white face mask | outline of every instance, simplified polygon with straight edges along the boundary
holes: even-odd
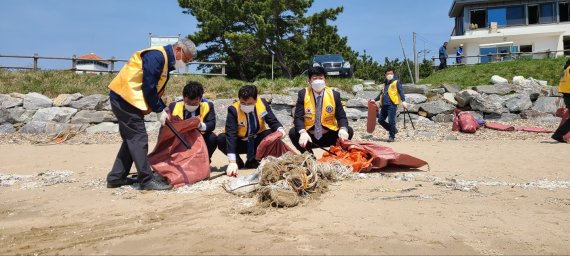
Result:
[[[316,91],[317,92],[319,92],[323,90],[326,84],[325,85],[325,80],[321,79],[315,79],[317,80],[313,80],[311,84],[312,89]]]
[[[193,112],[197,110],[199,106],[199,105],[194,106],[190,105],[185,105],[186,110],[190,112]]]
[[[240,109],[244,112],[246,113],[250,113],[254,110],[255,106],[256,105],[240,105]]]
[[[174,64],[175,69],[182,69],[186,67],[186,64],[181,60],[176,60],[175,66]]]
[[[392,80],[394,77],[394,75],[387,75],[386,78],[388,81]]]

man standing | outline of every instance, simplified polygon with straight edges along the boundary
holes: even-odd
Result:
[[[460,45],[456,52],[456,64],[462,64],[463,46],[463,44],[460,44]]]
[[[285,136],[284,128],[274,115],[270,106],[264,99],[257,97],[257,88],[253,85],[246,85],[241,87],[238,93],[239,101],[228,107],[228,111],[226,121],[225,132],[218,135],[218,149],[227,155],[229,163],[225,173],[229,176],[237,176],[238,169],[247,168],[258,168],[259,162],[255,159],[257,148],[262,140],[273,132],[278,131],[282,132],[281,138]],[[247,153],[247,160],[244,164],[239,154]]]
[[[194,43],[187,39],[181,39],[175,44],[162,47],[154,47],[142,50],[133,54],[130,59],[108,86],[110,90],[110,102],[112,110],[118,120],[119,126],[119,131],[123,141],[113,166],[107,177],[107,188],[113,188],[133,184],[134,180],[127,178],[133,162],[137,170],[137,181],[141,190],[163,190],[172,189],[169,185],[156,178],[148,162],[148,137],[144,123],[144,115],[154,112],[158,114],[162,126],[168,117],[165,104],[161,98],[165,90],[169,77],[169,72],[177,68],[183,68],[195,57],[197,52]]]
[[[309,86],[299,91],[294,116],[294,127],[289,132],[289,136],[293,144],[300,152],[304,152],[313,148],[317,145],[323,147],[335,145],[338,139],[345,140],[350,140],[353,135],[353,129],[348,126],[348,120],[341,102],[340,94],[331,88],[326,86],[326,70],[322,67],[312,67],[308,69]]]
[[[439,59],[440,63],[439,68],[440,70],[443,69],[447,68],[447,57],[448,59],[447,47],[448,43],[444,41],[443,46],[440,47],[439,52]]]
[[[192,118],[200,118],[200,125],[198,129],[201,133],[207,146],[210,160],[217,146],[216,136],[213,132],[216,125],[216,116],[213,103],[203,99],[204,90],[202,84],[198,82],[191,81],[186,84],[183,90],[183,102],[174,102],[169,105],[172,117],[178,118],[181,120]]]
[[[563,99],[566,107],[570,112],[570,60],[567,60],[566,65],[565,63],[564,69],[559,85],[558,91],[563,94]],[[552,136],[553,139],[559,142],[565,142],[563,136],[570,132],[570,118],[556,130]]]
[[[377,98],[376,96],[375,101],[379,101],[378,104],[380,108],[380,114],[379,112],[378,122],[383,128],[389,132],[389,136],[387,142],[395,142],[395,134],[397,133],[396,124],[396,114],[398,105],[402,104],[405,110],[408,108],[408,104],[405,101],[405,96],[403,92],[402,86],[399,80],[395,76],[393,68],[387,68],[385,71],[385,75],[384,88]],[[385,122],[386,118],[388,118],[388,122]]]

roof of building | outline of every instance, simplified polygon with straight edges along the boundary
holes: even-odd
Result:
[[[78,57],[78,59],[83,59],[98,60],[103,63],[109,64],[111,62],[103,60],[102,58],[97,55],[93,53],[89,53],[91,54],[88,54]]]
[[[515,0],[453,0],[451,7],[449,11],[449,17],[456,17],[460,15],[465,5],[469,5],[476,4],[484,3],[505,2],[512,2]]]

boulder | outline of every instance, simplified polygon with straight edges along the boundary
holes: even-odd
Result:
[[[440,123],[453,122],[455,115],[453,114],[439,114],[437,115],[432,117],[431,119],[432,121]]]
[[[505,95],[515,91],[514,87],[508,84],[500,84],[496,85],[488,85],[476,86],[472,89],[480,93],[487,94],[492,94]]]
[[[290,111],[282,110],[278,110],[280,111],[273,111],[273,112],[275,116],[283,126],[293,125],[293,118]],[[225,123],[224,124],[225,126]]]
[[[48,122],[67,123],[77,113],[77,109],[66,107],[51,107],[49,108],[43,108],[36,111],[32,118],[32,121],[41,122]]]
[[[362,81],[362,84],[366,85],[371,86],[375,85],[375,81],[373,80],[366,80]]]
[[[24,109],[23,107],[16,107],[14,108],[8,109],[9,116],[7,121],[13,124],[18,123],[26,123],[31,120],[34,115],[37,111],[35,110]]]
[[[443,94],[443,100],[450,104],[451,104],[455,106],[459,103],[455,100],[455,93],[453,93],[447,92]]]
[[[509,113],[502,113],[498,121],[505,122],[510,122],[516,120],[521,119],[521,116],[519,114]]]
[[[440,86],[446,90],[446,92],[453,93],[459,93],[457,92],[461,91],[461,87],[459,85],[453,84],[444,84]]]
[[[71,123],[75,124],[79,124],[88,123],[95,124],[105,122],[116,122],[117,120],[113,113],[109,111],[105,111],[85,110],[81,110],[71,119]]]
[[[524,76],[514,76],[512,80],[512,83],[515,85],[522,85],[524,83],[526,79],[525,80]]]
[[[423,103],[427,101],[427,97],[421,94],[412,93],[410,94],[405,94],[406,100],[407,103],[414,104],[419,104]]]
[[[301,87],[293,87],[288,89],[287,88],[286,92],[288,95],[295,96],[295,97],[298,96],[298,92],[302,89],[305,89]]]
[[[22,99],[22,101],[25,97],[25,95],[21,93],[20,93],[15,92],[11,93],[8,95],[14,98]]]
[[[418,94],[427,94],[429,90],[428,89],[428,85],[417,85],[409,84],[405,84],[401,86],[405,94],[415,93]]]
[[[463,111],[470,114],[477,120],[484,120],[484,113],[476,111]]]
[[[118,124],[110,122],[104,122],[96,125],[92,126],[91,126],[86,129],[86,133],[92,134],[101,133],[117,133],[119,132],[119,128]]]
[[[16,130],[12,124],[8,123],[3,123],[5,124],[0,124],[0,134],[4,134],[11,133],[15,132]]]
[[[443,88],[433,88],[435,89],[430,89],[431,94],[432,93],[441,95],[445,93],[447,91]]]
[[[491,78],[491,83],[494,84],[507,84],[508,82],[508,80],[502,77],[497,75],[493,75]]]
[[[56,97],[53,101],[54,106],[58,107],[69,106],[72,101],[74,101],[78,100],[83,97],[83,95],[79,93],[74,93],[76,94],[61,94]]]
[[[99,110],[101,107],[103,102],[106,100],[107,96],[106,96],[99,94],[93,94],[95,95],[86,96],[79,99],[71,102],[70,105],[72,107],[81,110]]]
[[[367,117],[367,112],[356,108],[344,108],[346,115],[349,120],[357,121],[358,119]]]
[[[541,95],[548,95],[551,89],[547,87],[542,85],[538,82],[535,80],[531,78],[524,80],[518,84],[515,84],[514,87],[515,92],[517,93],[530,95],[531,96],[531,100],[534,101]]]
[[[428,102],[426,103],[418,104],[421,111],[425,111],[427,113],[427,117],[430,118],[437,115],[442,114],[448,114],[453,113],[454,108],[456,107],[452,105],[441,100],[437,100],[437,101]]]
[[[26,109],[36,110],[38,109],[51,107],[53,103],[53,101],[49,98],[43,95],[38,93],[33,92],[31,93],[26,94],[23,100],[23,107]]]
[[[522,118],[527,119],[536,119],[542,117],[552,115],[541,111],[536,110],[531,108],[532,109],[529,109],[522,111],[521,116]]]
[[[480,111],[484,113],[494,113],[499,114],[503,113],[505,109],[503,106],[504,100],[499,96],[495,94],[489,95],[478,95],[473,98],[470,103],[471,110],[476,110]]]
[[[558,92],[559,87],[557,86],[552,86],[551,90],[549,90],[548,96],[551,97],[562,97],[562,94]]]
[[[3,108],[8,109],[20,106],[24,105],[23,104],[23,99],[19,98],[15,98],[5,94],[0,94],[0,108]]]
[[[562,118],[551,115],[547,115],[547,116],[538,117],[537,120],[537,121],[547,123],[554,123],[559,124],[561,121],[561,119]]]
[[[534,107],[533,105],[532,109],[542,112],[551,114],[555,114],[556,110],[561,106],[556,102],[561,99],[557,97],[540,97],[534,102]]]
[[[144,116],[144,121],[147,122],[154,122],[158,121],[158,114],[154,112],[152,112]]]
[[[9,113],[7,109],[1,108],[0,109],[0,123],[3,123],[8,121]]]
[[[356,94],[357,92],[365,90],[364,89],[364,88],[363,84],[355,84],[357,85],[353,85],[352,88],[352,92]]]
[[[381,93],[378,91],[361,91],[356,93],[355,98],[359,98],[367,100],[374,99]]]
[[[101,103],[99,110],[108,111],[112,111],[112,108],[110,102],[110,98],[107,96],[105,100]]]
[[[297,98],[289,95],[273,95],[272,97],[271,106],[278,105],[295,106]]]
[[[355,97],[354,96],[354,95],[345,91],[342,90],[338,88],[333,88],[333,90],[339,92],[341,99],[342,100],[348,100]]]
[[[145,127],[147,132],[151,132],[160,130],[161,126],[160,122],[145,122]],[[225,126],[225,123],[224,124]]]
[[[346,106],[352,108],[367,108],[368,106],[368,100],[361,98],[354,98],[347,101]]]
[[[529,95],[523,94],[515,94],[507,100],[505,102],[505,106],[510,111],[508,112],[518,113],[524,110],[528,109],[532,107],[532,103],[530,99]]]
[[[20,133],[35,134],[47,134],[54,135],[66,130],[80,130],[82,125],[75,125],[60,123],[51,122],[37,121],[30,121],[19,130]]]
[[[455,97],[456,102],[457,100],[457,105],[458,107],[462,107],[469,106],[472,99],[476,96],[480,95],[479,93],[473,90],[469,89],[465,90],[463,90],[456,94]]]
[[[218,99],[214,101],[214,105],[216,116],[216,127],[225,127],[225,124],[227,115],[228,107],[232,105],[236,100],[232,99]]]

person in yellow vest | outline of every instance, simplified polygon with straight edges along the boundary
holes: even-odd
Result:
[[[558,92],[562,94],[563,98],[566,107],[570,112],[570,60],[567,60],[566,64],[565,64],[563,73],[562,74],[558,89]],[[570,132],[570,120],[566,120],[566,122],[559,127],[554,133],[551,137],[556,141],[565,143],[563,136]]]
[[[316,147],[327,147],[336,144],[339,139],[344,140],[350,140],[353,135],[353,130],[348,124],[348,120],[341,101],[340,93],[335,91],[330,87],[326,87],[326,70],[322,67],[312,67],[308,69],[309,86],[299,91],[296,103],[294,118],[294,127],[289,132],[289,137],[294,145],[301,153]]]
[[[378,118],[378,122],[383,128],[389,132],[389,136],[387,142],[395,142],[395,134],[398,132],[396,126],[396,116],[397,108],[401,103],[405,110],[408,108],[408,104],[405,101],[405,96],[403,91],[402,86],[399,80],[395,75],[394,69],[389,67],[385,71],[384,89],[381,92],[374,100],[375,100],[380,108],[380,112]],[[386,118],[388,118],[388,122],[386,122]]]
[[[135,180],[127,177],[134,162],[138,174],[136,180],[141,190],[166,190],[172,188],[153,172],[148,161],[148,139],[143,116],[152,112],[158,113],[159,120],[163,126],[168,117],[165,104],[161,98],[165,90],[169,77],[169,72],[177,68],[183,68],[196,56],[197,51],[193,42],[187,39],[181,39],[175,44],[162,47],[154,47],[135,52],[126,64],[108,86],[110,90],[109,94],[112,111],[118,120],[120,134],[123,141],[111,170],[107,176],[107,188],[114,188],[135,183]]]
[[[218,149],[227,155],[229,163],[225,173],[229,176],[237,176],[238,169],[247,168],[257,168],[259,163],[255,158],[256,150],[261,141],[270,134],[276,131],[280,131],[282,135],[281,139],[286,135],[283,127],[273,113],[271,108],[265,99],[258,98],[256,85],[246,85],[241,87],[238,93],[239,101],[228,107],[225,129],[224,133],[219,134],[218,139]],[[247,154],[247,160],[245,164],[238,154]]]
[[[179,102],[174,102],[169,105],[172,117],[182,120],[193,118],[200,118],[200,125],[198,129],[201,133],[207,145],[210,162],[213,153],[217,147],[216,135],[213,132],[216,126],[216,116],[213,103],[203,99],[204,90],[202,84],[194,81],[190,81],[185,86],[183,90],[183,101]]]

